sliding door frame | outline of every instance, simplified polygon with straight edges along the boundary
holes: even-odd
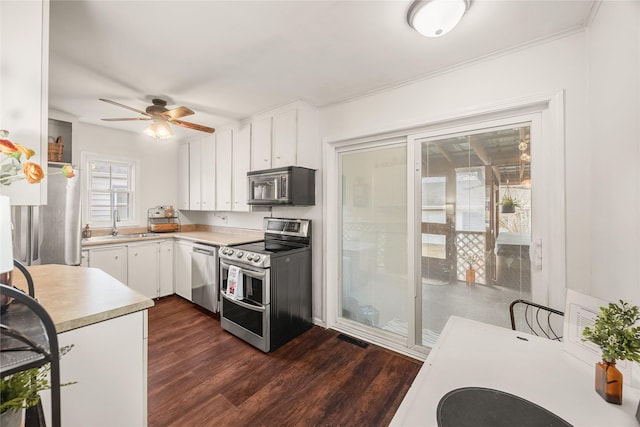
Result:
[[[324,316],[327,327],[419,359],[424,359],[430,350],[420,344],[416,322],[417,286],[416,257],[419,251],[417,235],[416,194],[420,186],[415,183],[420,170],[420,165],[414,148],[417,135],[435,135],[447,133],[447,129],[480,129],[493,122],[522,122],[523,117],[537,117],[536,134],[537,144],[532,145],[532,156],[539,166],[532,173],[536,173],[536,185],[550,190],[545,193],[545,200],[532,200],[532,205],[537,207],[536,215],[548,224],[548,229],[542,236],[535,236],[532,248],[532,254],[544,254],[540,268],[532,270],[532,279],[552,284],[543,295],[534,296],[537,300],[554,307],[564,307],[566,288],[566,255],[565,228],[564,95],[563,91],[552,94],[532,97],[445,115],[402,127],[383,129],[365,134],[323,139],[324,187],[324,212],[325,224],[323,237],[324,249]],[[407,235],[412,237],[408,238],[407,257],[408,278],[407,319],[409,326],[408,337],[404,339],[358,323],[340,318],[340,297],[342,288],[341,221],[342,186],[339,157],[342,152],[375,147],[403,143],[407,145]]]

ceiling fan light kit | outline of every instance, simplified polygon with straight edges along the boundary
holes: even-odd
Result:
[[[415,0],[410,7],[407,16],[407,20],[410,26],[423,35],[429,37],[440,37],[452,30],[459,22],[470,6],[470,0]]]
[[[153,137],[157,139],[167,139],[171,137],[175,134],[169,123],[161,119],[154,118],[152,123],[145,129],[144,133],[149,136]]]
[[[166,139],[171,137],[175,134],[170,124],[208,133],[213,133],[215,129],[206,126],[179,120],[179,118],[194,114],[194,112],[186,107],[180,107],[170,110],[166,109],[167,101],[156,98],[152,100],[152,104],[143,111],[111,100],[101,98],[98,100],[109,103],[138,113],[146,117],[128,118],[103,118],[104,121],[122,121],[151,120],[152,122],[144,131],[145,134],[157,139]]]

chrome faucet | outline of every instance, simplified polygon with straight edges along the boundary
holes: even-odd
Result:
[[[112,236],[116,236],[118,233],[117,225],[116,223],[120,221],[120,218],[117,209],[114,209],[113,214],[113,221],[112,230],[111,232]]]

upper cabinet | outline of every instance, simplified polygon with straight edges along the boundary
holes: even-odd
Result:
[[[34,150],[37,154],[29,160],[38,163],[46,169],[47,162],[48,110],[48,68],[49,34],[49,1],[0,1],[0,40],[4,41],[0,50],[0,61],[2,68],[0,75],[0,121],[3,129],[10,131],[9,140]],[[13,205],[39,205],[47,203],[46,179],[38,184],[30,184],[20,179],[9,186],[1,186],[0,193],[9,196]]]
[[[251,151],[251,128],[250,124],[245,124],[234,132],[232,157],[233,161],[232,176],[232,190],[233,202],[232,211],[237,211],[248,212],[250,209],[247,203],[247,173],[250,169]]]
[[[297,110],[294,109],[274,115],[272,121],[273,138],[272,143],[272,167],[276,167],[297,165]]]
[[[188,189],[189,199],[189,210],[214,210],[216,198],[215,194],[216,190],[215,185],[215,149],[216,139],[215,135],[210,135],[199,140],[188,143],[189,159],[188,173],[189,179],[189,185]]]
[[[216,153],[216,205],[215,209],[219,211],[230,211],[232,207],[232,152],[233,136],[231,128],[217,132]]]
[[[318,150],[309,150],[310,144],[319,144],[318,137],[318,114],[316,109],[300,101],[277,109],[255,118],[251,124],[251,171],[287,166],[302,166],[312,168],[318,168],[318,158],[313,154]]]
[[[252,121],[251,126],[251,170],[258,170],[271,168],[271,156],[272,134],[272,116],[266,116]]]
[[[185,210],[189,210],[190,206],[189,200],[190,186],[189,180],[190,178],[190,165],[189,144],[183,144],[178,147],[178,209]]]
[[[178,153],[179,187],[178,202],[181,210],[249,212],[250,208],[247,202],[247,172],[285,166],[301,166],[318,170],[321,166],[321,153],[318,135],[318,117],[316,109],[303,102],[296,102],[254,118],[249,122],[227,127],[218,127],[215,134],[181,145]]]

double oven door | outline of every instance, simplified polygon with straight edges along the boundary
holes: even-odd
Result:
[[[225,259],[220,259],[220,290],[221,300],[220,315],[222,328],[260,349],[266,353],[270,350],[270,269],[250,267],[241,263],[235,263]],[[237,293],[243,297],[238,298],[227,295],[227,288],[229,271],[232,266],[239,270],[238,281],[238,286],[242,285],[242,291]]]

